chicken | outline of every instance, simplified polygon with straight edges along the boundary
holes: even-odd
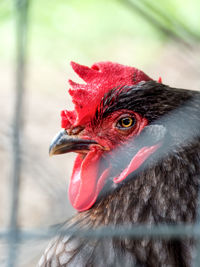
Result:
[[[70,182],[68,195],[72,206],[79,212],[73,218],[63,225],[63,230],[67,227],[77,227],[81,229],[97,228],[103,226],[132,225],[145,224],[149,225],[164,224],[179,224],[192,223],[196,220],[197,200],[200,172],[200,92],[174,88],[162,84],[161,79],[157,82],[138,69],[111,62],[102,62],[94,64],[91,68],[72,62],[72,69],[84,80],[85,84],[78,84],[70,80],[71,89],[69,91],[75,106],[74,112],[65,110],[61,112],[63,130],[54,139],[50,147],[50,155],[54,155],[72,152],[77,153]],[[38,266],[71,266],[105,266],[143,266],[147,267],[182,266],[187,267],[191,266],[194,243],[192,239],[154,240],[147,238],[136,240],[130,237],[100,238],[88,238],[61,236],[52,242],[43,255]]]

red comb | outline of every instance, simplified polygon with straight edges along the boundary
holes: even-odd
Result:
[[[97,107],[105,93],[114,88],[119,87],[126,85],[130,86],[138,83],[142,81],[146,81],[153,80],[141,71],[133,67],[125,66],[117,63],[107,62],[102,62],[96,63],[90,68],[86,66],[81,65],[71,61],[71,65],[73,69],[85,82],[85,84],[79,84],[69,80],[69,84],[71,85],[71,89],[69,89],[69,93],[72,97],[73,102],[75,106],[75,111],[69,111],[65,110],[61,112],[62,122],[62,128],[69,128],[69,127],[87,123],[94,115]]]

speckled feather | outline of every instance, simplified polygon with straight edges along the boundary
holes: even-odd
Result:
[[[103,225],[126,225],[144,223],[150,224],[167,223],[173,224],[180,223],[192,223],[196,219],[197,199],[200,177],[200,93],[192,91],[172,88],[152,81],[140,83],[134,86],[125,87],[117,97],[115,101],[106,106],[102,119],[117,109],[126,108],[137,112],[148,119],[151,124],[159,123],[167,129],[167,140],[159,152],[161,157],[152,156],[145,166],[125,183],[114,187],[110,192],[100,197],[95,205],[89,210],[79,213],[62,227],[64,228],[73,225],[83,228],[95,228]],[[65,236],[58,238],[52,242],[43,255],[38,265],[40,267],[58,267],[62,266],[97,267],[120,266],[129,267],[133,266],[154,267],[190,267],[191,263],[193,244],[193,240],[169,240],[165,241],[159,240],[155,241],[149,239],[137,240],[130,238],[91,239]],[[191,136],[188,140],[188,134],[192,131]],[[113,165],[118,165],[117,158]],[[102,102],[109,97],[105,96]]]

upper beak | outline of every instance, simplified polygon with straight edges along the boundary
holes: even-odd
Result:
[[[97,144],[97,142],[93,140],[80,139],[75,137],[71,137],[70,134],[69,136],[65,130],[61,130],[54,138],[51,143],[49,149],[49,155],[51,156],[53,155],[66,153],[71,152],[80,152],[89,151],[90,149],[90,145],[93,144]]]

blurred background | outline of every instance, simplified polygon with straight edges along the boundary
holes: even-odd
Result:
[[[67,82],[68,78],[78,81],[71,69],[69,64],[71,60],[89,66],[98,61],[112,61],[140,68],[156,81],[161,75],[163,83],[176,87],[196,90],[200,89],[200,0],[194,0],[100,0],[58,0],[36,0],[32,1],[24,0],[0,0],[0,139],[0,231],[0,238],[9,227],[16,229],[36,229],[45,228],[64,221],[74,213],[68,201],[67,194],[67,185],[72,169],[74,155],[62,155],[57,157],[49,158],[48,149],[51,140],[60,129],[60,110],[73,107],[67,92],[68,86]],[[13,240],[0,239],[0,266],[35,266],[49,240],[34,240],[27,242],[21,242],[15,237],[17,241],[17,251],[12,246]],[[8,262],[7,258],[15,259]]]

